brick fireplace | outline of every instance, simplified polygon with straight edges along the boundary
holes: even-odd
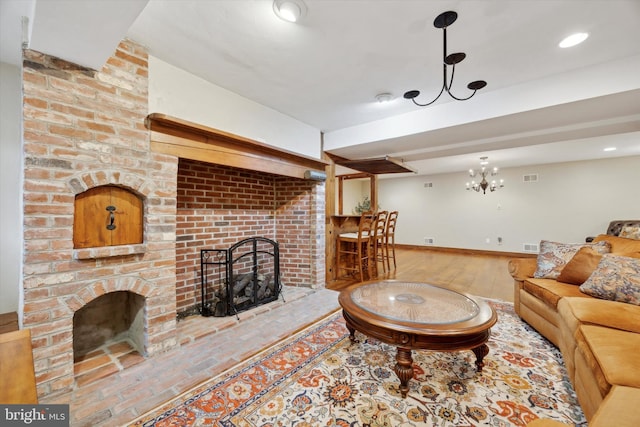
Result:
[[[323,224],[324,202],[324,186],[312,181],[189,160],[180,159],[178,170],[177,221],[176,242],[177,309],[179,313],[193,313],[200,303],[200,249],[225,249],[245,238],[260,236],[280,242],[280,265],[284,286],[324,286],[324,267],[318,246],[324,247],[324,230],[318,223]]]
[[[153,150],[154,132],[148,129],[148,82],[147,51],[132,41],[124,40],[101,71],[90,70],[37,52],[25,50],[23,74],[24,158],[24,328],[31,328],[38,392],[41,397],[70,389],[75,385],[74,352],[91,353],[91,348],[117,335],[126,334],[141,354],[149,358],[178,346],[177,316],[195,313],[198,302],[199,249],[226,247],[245,237],[260,235],[279,241],[283,285],[319,287],[324,286],[324,183],[262,170],[215,163],[208,157],[204,160]],[[143,242],[125,245],[73,248],[74,205],[75,197],[99,186],[116,186],[129,190],[143,201]],[[117,313],[113,321],[104,313]]]

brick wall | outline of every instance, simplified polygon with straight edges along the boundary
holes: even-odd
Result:
[[[200,302],[200,249],[226,249],[243,239],[257,236],[277,240],[280,245],[280,269],[283,285],[319,287],[324,286],[324,184],[235,168],[180,159],[178,171],[176,273],[177,312],[195,312]],[[321,239],[316,238],[318,232],[322,234]]]
[[[276,177],[276,233],[275,238],[280,244],[281,271],[285,271],[282,282],[286,285],[299,286],[324,287],[325,281],[325,183],[321,182],[289,179],[282,177]]]
[[[41,396],[71,388],[74,382],[73,359],[73,317],[75,312],[88,303],[108,293],[119,291],[131,292],[144,297],[144,352],[149,356],[177,345],[175,297],[175,212],[177,159],[149,152],[149,134],[144,125],[147,109],[147,55],[145,48],[124,40],[102,70],[94,71],[33,51],[25,51],[23,73],[24,159],[24,327],[31,329],[38,391]],[[94,187],[109,184],[122,186],[140,195],[144,201],[144,244],[77,250],[73,248],[74,199],[76,195]]]

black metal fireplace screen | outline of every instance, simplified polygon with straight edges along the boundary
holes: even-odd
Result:
[[[201,249],[201,315],[206,316],[221,316],[238,315],[239,312],[276,300],[281,293],[282,287],[280,278],[279,259],[279,244],[275,241],[261,237],[253,237],[242,240],[227,249]]]

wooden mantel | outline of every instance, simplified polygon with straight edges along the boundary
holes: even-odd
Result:
[[[305,171],[325,172],[325,168],[329,162],[281,149],[250,139],[194,123],[158,113],[148,114],[144,124],[151,132],[151,151],[172,155],[177,157],[275,174],[285,176],[304,179]]]

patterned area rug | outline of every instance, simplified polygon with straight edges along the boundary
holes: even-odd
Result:
[[[586,422],[566,373],[559,351],[515,315],[511,304],[489,301],[500,317],[488,342],[489,350],[482,373],[475,372],[475,357],[472,351],[447,352],[413,351],[414,377],[410,382],[410,392],[406,399],[401,398],[398,389],[399,382],[393,370],[396,348],[357,333],[360,343],[351,344],[340,311],[262,353],[139,418],[132,426],[189,426],[196,425],[243,426],[346,426],[523,426],[537,418],[547,418],[586,427]]]

